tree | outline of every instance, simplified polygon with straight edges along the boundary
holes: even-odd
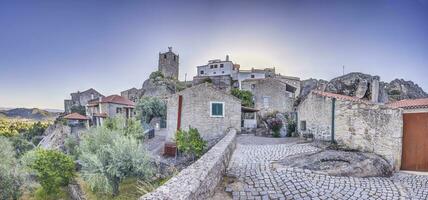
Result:
[[[91,128],[88,133],[82,138],[79,149],[80,151],[79,159],[82,166],[81,172],[84,179],[89,185],[93,191],[99,191],[112,194],[114,196],[118,195],[119,191],[119,185],[124,178],[132,176],[138,176],[146,180],[152,173],[152,167],[146,152],[141,143],[138,142],[134,137],[126,136],[123,130],[111,129],[104,127]]]
[[[156,117],[165,118],[166,116],[166,106],[165,102],[164,102],[158,98],[154,97],[143,97],[143,98],[139,100],[136,106],[137,116],[137,118],[142,120],[147,123],[150,123],[151,120]]]
[[[141,125],[140,121],[133,118],[127,119],[126,118],[121,116],[116,116],[118,117],[111,118],[107,118],[102,126],[112,131],[117,131],[122,133],[126,136],[131,136],[139,140],[143,139],[144,135],[144,131]]]
[[[163,80],[164,76],[163,73],[160,71],[154,71],[156,72],[152,72],[149,77],[149,78],[154,80],[158,77],[162,78]]]
[[[74,176],[75,166],[74,161],[68,156],[56,150],[50,150],[39,148],[34,150],[26,153],[23,159],[25,164],[36,176],[44,191],[49,195],[54,195],[58,193],[60,187],[68,185],[70,181]]]
[[[26,173],[22,172],[21,166],[18,161],[15,157],[15,152],[12,143],[5,137],[0,136],[0,156],[1,160],[0,165],[0,200],[14,199],[18,199],[21,194],[20,189],[24,182],[25,174]]]
[[[231,90],[231,94],[236,97],[240,99],[241,101],[242,106],[249,107],[254,107],[253,94],[249,91],[245,91],[234,88],[234,89]]]
[[[78,113],[82,115],[86,115],[86,110],[85,106],[77,105],[73,105],[70,109],[71,113]]]
[[[189,127],[189,131],[179,130],[176,135],[177,148],[181,151],[187,154],[192,156],[193,158],[197,158],[201,156],[204,152],[207,144],[207,142],[202,139],[197,129],[195,128]]]

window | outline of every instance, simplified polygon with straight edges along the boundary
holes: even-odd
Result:
[[[214,65],[214,68],[218,68],[218,65]]]
[[[213,74],[216,74],[216,72],[213,72]]]
[[[253,74],[252,73],[251,78],[255,78],[255,75]]]
[[[224,64],[220,64],[220,68],[223,68],[224,66]]]
[[[200,74],[204,74],[204,71],[202,70],[201,69]]]
[[[210,105],[211,103],[210,113],[211,117],[224,117],[224,102],[211,102]]]
[[[122,108],[116,108],[116,113],[122,113]]]
[[[210,68],[213,69],[215,67],[212,65],[210,65]]]
[[[251,89],[255,89],[256,85],[255,84],[251,84]]]
[[[264,108],[268,108],[269,106],[270,97],[265,97],[267,96],[263,97],[263,102]]]
[[[165,53],[164,56],[163,56],[165,60],[167,57],[167,55]]]
[[[304,120],[305,121],[300,121],[300,130],[305,131],[306,131],[306,121]]]
[[[222,74],[224,74],[224,71],[222,71]]]
[[[176,56],[174,54],[173,60],[176,61]]]

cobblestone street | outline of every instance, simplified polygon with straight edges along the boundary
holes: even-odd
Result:
[[[278,144],[277,138],[262,138],[243,135],[238,137],[238,144],[230,162],[227,172],[228,179],[236,179],[235,182],[231,183],[226,186],[226,192],[232,193],[233,199],[428,199],[428,176],[414,175],[399,172],[388,178],[383,177],[363,178],[330,176],[322,173],[313,171],[287,167],[275,164],[275,162],[289,156],[304,153],[316,152],[320,150],[308,143],[300,143],[295,139],[288,141],[281,139],[283,144]],[[264,143],[257,142],[260,138]]]

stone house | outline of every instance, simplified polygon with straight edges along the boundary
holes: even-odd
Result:
[[[316,91],[311,91],[308,95],[297,107],[297,117],[298,119],[297,128],[301,136],[312,135],[316,140],[327,141],[334,141],[347,148],[367,152],[375,153],[383,157],[393,166],[395,170],[399,170],[401,165],[403,126],[402,110],[353,97],[326,92]]]
[[[140,98],[142,94],[141,90],[138,89],[134,87],[134,88],[129,89],[121,92],[121,96],[134,102],[134,103],[138,103],[137,102]]]
[[[86,107],[86,112],[91,121],[92,125],[98,126],[103,124],[104,119],[109,117],[122,116],[126,118],[130,118],[136,115],[134,111],[135,107],[135,103],[130,100],[118,95],[112,95],[110,96],[104,97],[97,99],[89,101]]]
[[[197,128],[202,137],[206,140],[211,140],[221,137],[229,128],[233,128],[240,132],[241,128],[241,100],[232,95],[214,88],[211,84],[206,83],[188,88],[169,97],[167,101],[167,142],[174,142],[175,134],[178,129],[188,130],[190,127]]]
[[[296,88],[276,78],[266,78],[264,79],[247,79],[242,82],[242,90],[249,91],[253,94],[254,101],[256,109],[260,110],[260,114],[263,116],[268,113],[276,111],[283,113],[290,112],[294,111],[293,107]]]
[[[428,98],[423,98],[421,99],[409,99],[398,101],[392,103],[386,104],[391,107],[403,109],[403,132],[402,159],[401,170],[428,171],[428,150]]]
[[[88,124],[89,118],[86,116],[84,116],[78,113],[71,113],[69,114],[64,116],[63,118],[66,120],[67,120],[67,124],[72,127],[83,127],[88,128],[89,126],[89,122]]]
[[[71,113],[71,108],[74,106],[84,106],[89,103],[88,102],[88,101],[100,98],[105,96],[103,95],[94,89],[92,88],[89,89],[82,92],[78,91],[70,94],[71,98],[72,99],[68,99],[64,100],[64,107],[65,113]]]

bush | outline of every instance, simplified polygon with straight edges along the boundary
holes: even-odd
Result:
[[[154,80],[158,77],[162,78],[163,80],[164,76],[163,73],[160,71],[154,71],[156,72],[152,72],[149,77],[150,79]]]
[[[16,154],[17,157],[19,157],[23,155],[27,152],[35,148],[35,146],[34,144],[30,142],[21,135],[18,136],[10,137],[10,140],[13,144]]]
[[[107,118],[104,122],[103,127],[108,129],[112,131],[117,131],[124,134],[126,136],[131,136],[135,138],[140,140],[143,139],[144,135],[144,131],[139,120],[133,119],[134,118],[127,119],[121,116],[116,116],[118,117],[111,118]]]
[[[39,148],[29,152],[24,155],[24,162],[29,169],[36,174],[37,179],[41,185],[44,191],[49,195],[55,196],[60,190],[61,186],[67,186],[70,181],[74,176],[75,165],[72,159],[66,155],[58,151],[54,150],[48,150]]]
[[[179,130],[176,135],[177,148],[184,153],[189,155],[193,157],[193,160],[195,157],[198,158],[204,153],[207,143],[207,142],[202,139],[197,129],[189,127],[189,131]]]
[[[0,199],[17,199],[20,197],[21,193],[20,189],[24,182],[25,178],[25,174],[21,171],[21,167],[19,163],[15,157],[15,152],[11,142],[7,138],[0,136],[0,156],[1,160],[0,165]]]
[[[85,134],[80,143],[79,151],[80,153],[79,157],[82,167],[81,171],[83,179],[88,183],[92,191],[99,191],[105,193],[110,193],[114,196],[118,195],[119,191],[119,185],[124,178],[132,176],[136,176],[144,178],[148,178],[152,173],[152,166],[150,165],[149,158],[141,143],[138,142],[134,137],[126,136],[123,129],[109,129],[105,127],[97,127],[89,130],[89,132]]]
[[[294,132],[295,134],[296,128],[296,122],[291,120],[288,121],[287,130],[287,137],[291,137]]]
[[[151,120],[156,117],[165,118],[166,116],[166,106],[165,102],[164,102],[158,98],[154,97],[145,97],[141,99],[137,103],[136,107],[137,115],[137,119],[141,119],[143,121],[149,124]]]
[[[73,105],[70,109],[71,113],[78,113],[85,116],[86,114],[86,110],[85,106],[75,105]]]
[[[231,90],[231,94],[236,97],[240,99],[241,101],[242,106],[250,107],[254,107],[253,94],[249,91],[245,91],[234,88],[234,89]]]
[[[206,78],[201,82],[204,83],[212,83],[213,82],[212,79],[208,78]]]
[[[269,124],[270,129],[273,131],[273,137],[279,137],[280,135],[280,131],[283,126],[283,123],[281,119],[279,119],[275,118],[271,120]]]

